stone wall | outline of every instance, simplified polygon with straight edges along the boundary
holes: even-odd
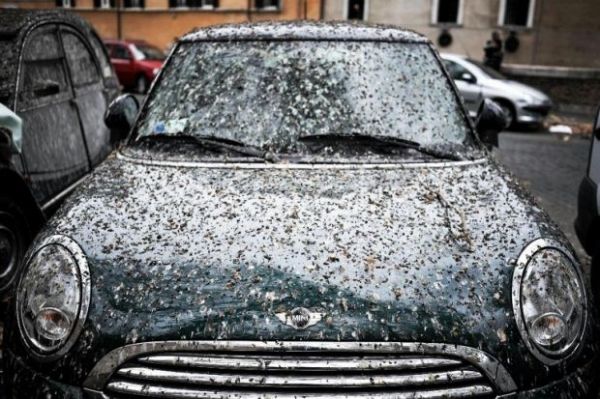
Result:
[[[184,9],[169,8],[169,0],[145,0],[146,7],[142,9],[122,9],[119,14],[115,8],[107,9],[94,8],[94,0],[76,0],[76,6],[70,9],[90,22],[102,38],[118,38],[118,17],[121,21],[122,39],[143,40],[163,49],[169,48],[176,38],[196,28],[227,23],[241,23],[249,21],[310,19],[319,19],[321,15],[321,0],[280,0],[280,9],[262,10],[251,9],[248,14],[248,4],[255,4],[246,0],[219,0],[219,7],[214,9]],[[55,8],[55,0],[0,0],[0,6],[16,6],[22,8]]]
[[[425,34],[435,45],[441,32],[446,28],[454,39],[451,45],[440,50],[441,51],[466,55],[481,60],[483,56],[483,47],[493,31],[499,31],[505,39],[514,30],[521,44],[515,53],[505,53],[505,62],[513,64],[521,64],[600,68],[600,26],[600,0],[535,0],[532,27],[511,27],[499,26],[499,18],[501,7],[501,0],[462,0],[463,8],[463,19],[462,24],[441,25],[433,24],[431,18],[433,0],[366,0],[366,18],[368,22],[392,24],[408,28]],[[325,19],[345,19],[348,0],[325,0]]]

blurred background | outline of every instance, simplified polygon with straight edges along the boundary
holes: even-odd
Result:
[[[103,39],[142,40],[166,53],[177,37],[197,27],[226,23],[269,20],[312,19],[339,20],[356,19],[370,22],[399,25],[425,34],[444,52],[465,55],[483,61],[485,45],[494,30],[498,32],[503,43],[502,72],[510,78],[534,85],[550,95],[558,111],[592,114],[600,99],[600,48],[600,2],[593,0],[565,1],[561,0],[269,0],[0,0],[1,7],[38,8],[66,8],[82,16],[93,25]]]

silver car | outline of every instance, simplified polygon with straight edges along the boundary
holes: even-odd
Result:
[[[552,107],[552,102],[548,96],[539,90],[518,82],[510,80],[498,72],[476,61],[463,56],[451,54],[440,54],[443,60],[447,70],[455,82],[464,99],[467,108],[471,116],[475,116],[481,99],[488,98],[494,100],[501,106],[508,119],[508,126],[517,124],[537,127],[541,125]]]

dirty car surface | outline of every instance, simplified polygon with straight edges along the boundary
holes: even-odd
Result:
[[[128,143],[116,159],[107,160],[61,209],[30,248],[7,333],[7,388],[15,398],[20,392],[57,397],[253,398],[330,397],[420,398],[517,397],[586,397],[596,389],[592,376],[597,363],[596,320],[590,309],[578,261],[565,237],[513,179],[494,162],[481,147],[454,88],[430,43],[420,35],[389,27],[306,23],[227,26],[202,30],[183,37],[154,84]]]
[[[60,204],[87,175],[112,152],[116,144],[102,118],[110,102],[118,93],[118,83],[102,44],[92,26],[73,13],[62,10],[1,9],[0,15],[0,103],[23,128],[8,131],[9,152],[0,158],[0,294],[3,299],[13,294],[18,266],[22,261],[27,248],[48,217],[53,214]]]

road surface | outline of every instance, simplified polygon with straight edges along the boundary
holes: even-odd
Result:
[[[577,194],[580,181],[586,172],[590,141],[576,136],[569,137],[569,141],[564,141],[556,135],[541,133],[517,133],[505,132],[500,135],[499,150],[496,154],[497,158],[515,175],[519,178],[524,186],[532,193],[539,203],[561,227],[574,246],[584,263],[590,263],[576,236],[573,226],[577,211]]]

